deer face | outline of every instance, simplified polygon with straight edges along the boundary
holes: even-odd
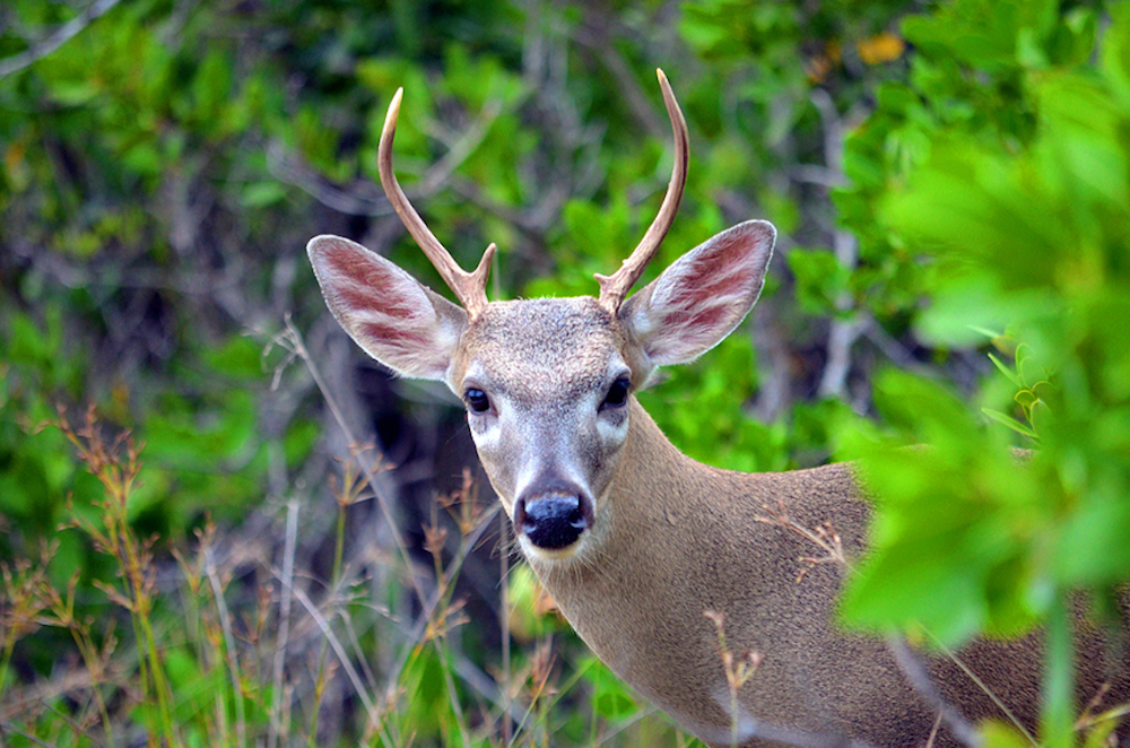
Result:
[[[352,242],[336,237],[318,237],[309,244],[310,256],[330,308],[346,330],[370,355],[403,375],[444,380],[467,407],[468,422],[481,459],[527,554],[548,558],[570,558],[585,546],[588,531],[601,523],[603,504],[627,435],[631,393],[645,386],[656,367],[693,360],[729,334],[753,306],[761,289],[776,234],[770,224],[752,220],[726,230],[683,256],[655,280],[612,310],[593,297],[485,303],[474,316],[423,287],[400,268]]]
[[[645,379],[638,361],[634,372],[628,344],[616,320],[591,297],[564,299],[543,299],[489,304],[467,329],[448,383],[467,408],[468,423],[480,457],[527,554],[553,558],[572,555],[583,543],[587,531],[593,526],[628,432],[628,402],[631,391]]]

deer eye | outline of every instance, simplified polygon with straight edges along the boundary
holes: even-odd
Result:
[[[483,390],[476,388],[468,388],[464,393],[464,399],[469,409],[474,412],[481,413],[488,411],[491,406],[490,400]]]
[[[601,410],[608,408],[618,408],[624,405],[627,401],[630,388],[630,384],[627,378],[621,377],[613,382],[600,407]]]

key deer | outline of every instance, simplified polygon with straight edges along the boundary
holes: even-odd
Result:
[[[848,559],[864,554],[870,508],[847,464],[784,473],[746,474],[717,469],[688,458],[672,445],[635,399],[658,367],[692,361],[730,334],[754,306],[776,243],[773,225],[756,219],[731,227],[690,251],[632,296],[628,294],[668,231],[682,196],[688,161],[688,129],[663,72],[658,75],[675,136],[675,167],[659,214],[629,258],[610,276],[598,276],[600,296],[488,302],[484,286],[495,248],[492,244],[473,273],[460,269],[410,204],[392,172],[392,147],[402,91],[392,99],[380,144],[380,177],[393,208],[460,302],[450,303],[391,262],[342,237],[318,236],[307,249],[328,306],[342,326],[367,353],[400,375],[444,381],[463,402],[476,448],[530,565],[578,634],[610,668],[689,731],[711,745],[900,746],[941,745],[967,741],[965,719],[1015,719],[1031,728],[1038,715],[1040,672],[1038,639],[974,643],[951,659],[918,655],[880,640],[845,632],[835,624],[834,607],[846,571],[838,564],[819,565],[798,581],[798,559],[819,551],[797,528],[833,527]],[[716,625],[705,614],[720,615],[728,647],[733,653],[757,652],[757,669],[735,693],[726,679]],[[1081,648],[1080,692],[1084,701],[1108,679],[1097,643]],[[1130,699],[1125,665],[1115,664],[1112,698]],[[916,664],[926,668],[925,684],[905,675]]]

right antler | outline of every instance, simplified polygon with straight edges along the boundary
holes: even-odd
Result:
[[[656,70],[673,131],[675,148],[675,157],[672,173],[667,192],[658,214],[638,246],[611,277],[596,273],[596,277],[601,287],[599,302],[613,314],[617,312],[627,293],[643,273],[648,263],[656,253],[672,224],[684,191],[689,155],[687,126],[669,83],[662,70]]]
[[[392,165],[392,148],[403,91],[401,87],[395,94],[388,109],[379,145],[378,158],[378,168],[380,179],[386,195],[407,230],[426,255],[473,320],[487,304],[486,284],[491,262],[496,249],[494,242],[488,246],[475,270],[469,274],[461,268],[446,249],[437,239],[413,207],[396,179]]]

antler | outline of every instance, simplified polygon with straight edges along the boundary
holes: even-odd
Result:
[[[613,314],[617,312],[624,298],[644,271],[648,263],[656,253],[672,224],[684,191],[689,155],[687,125],[663,70],[656,71],[674,134],[675,156],[672,173],[667,192],[658,214],[637,247],[612,276],[595,275],[601,287],[599,302]]]
[[[471,318],[476,317],[487,304],[486,284],[491,262],[496,249],[494,242],[488,246],[475,270],[469,274],[461,268],[446,249],[437,239],[413,207],[396,179],[392,165],[392,149],[403,90],[399,87],[390,103],[383,128],[378,150],[378,169],[382,186],[388,199],[406,228],[468,313]]]

